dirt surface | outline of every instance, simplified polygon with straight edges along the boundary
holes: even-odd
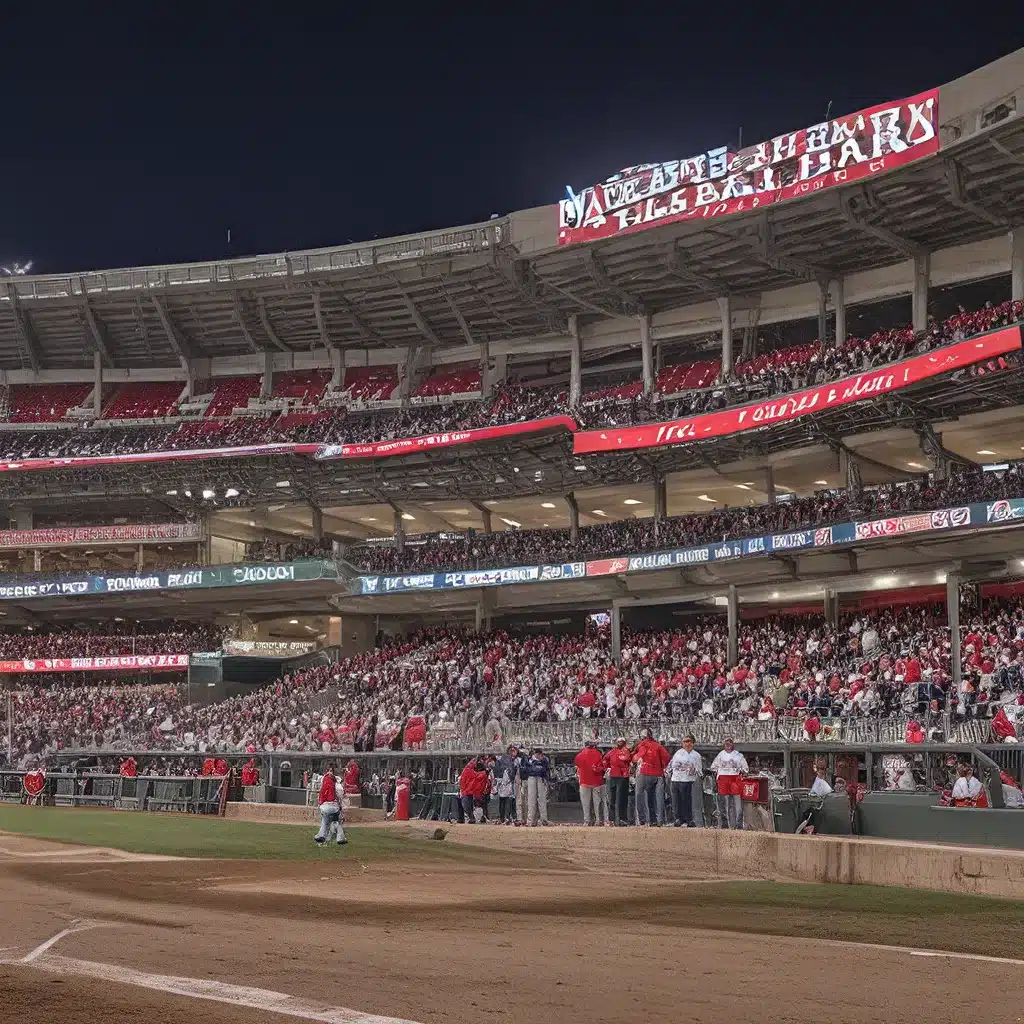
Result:
[[[0,951],[0,989],[4,994],[3,1019],[32,1024],[64,1023],[70,1005],[89,1024],[159,1020],[168,1024],[281,1024],[289,1018],[273,1012],[175,995],[109,980],[111,970],[182,976],[190,984],[211,980],[293,995],[311,1007],[354,1008],[356,1016],[327,1011],[305,1019],[356,1023],[370,1013],[425,1024],[508,1024],[541,1014],[562,1024],[637,1019],[820,1021],[943,1021],[975,1016],[983,992],[986,1021],[1017,1021],[1024,998],[1024,971],[1003,963],[917,956],[826,941],[709,930],[715,922],[700,919],[700,895],[716,883],[698,864],[659,864],[657,857],[613,844],[645,842],[631,831],[592,838],[581,830],[493,830],[451,832],[447,841],[484,843],[498,851],[460,862],[360,862],[358,829],[352,829],[345,862],[150,861],[70,850],[54,844],[0,835]],[[16,962],[75,922],[87,922],[29,964]],[[90,977],[89,964],[102,965],[107,981]],[[897,941],[881,933],[874,942]]]

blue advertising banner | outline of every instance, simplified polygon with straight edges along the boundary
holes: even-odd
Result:
[[[365,595],[408,591],[470,588],[574,579],[659,570],[767,554],[834,547],[858,541],[873,540],[971,527],[982,527],[1024,521],[1024,498],[1013,498],[923,512],[733,540],[685,548],[563,564],[437,573],[414,576],[362,576],[358,578],[358,593]]]

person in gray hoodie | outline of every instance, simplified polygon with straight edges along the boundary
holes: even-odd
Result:
[[[505,753],[497,758],[493,768],[494,786],[498,801],[498,820],[501,825],[513,825],[516,820],[516,792],[520,761],[518,748],[514,745],[510,745]]]

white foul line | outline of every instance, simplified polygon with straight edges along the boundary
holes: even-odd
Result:
[[[69,927],[59,932],[38,946],[18,961],[24,964],[32,963],[44,954],[59,941],[69,935],[101,926],[100,923],[86,920],[74,920]]]
[[[76,974],[99,980],[136,986],[180,996],[202,999],[294,1017],[323,1024],[415,1024],[415,1022],[317,1003],[284,993],[212,980],[159,975],[111,964],[66,958],[58,955],[37,956],[32,964],[35,968],[66,975]]]

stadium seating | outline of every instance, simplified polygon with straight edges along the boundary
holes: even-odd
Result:
[[[346,368],[341,396],[351,402],[370,402],[391,400],[399,383],[398,370],[397,366],[369,366]]]
[[[131,382],[120,385],[103,410],[103,418],[109,420],[129,420],[167,417],[171,415],[184,388],[182,381],[170,381],[168,382]]]
[[[261,380],[257,375],[216,379],[213,383],[214,387],[213,397],[204,415],[208,418],[230,416],[235,408],[246,408],[250,398],[258,398],[261,388]]]
[[[56,422],[65,418],[69,409],[80,406],[92,390],[92,386],[88,384],[52,384],[48,385],[15,385],[10,388],[8,421],[13,423]]]
[[[36,659],[78,657],[104,657],[137,654],[184,654],[219,649],[224,631],[208,624],[159,620],[146,622],[99,622],[88,626],[69,627],[56,623],[14,628],[0,626],[0,659]]]
[[[412,394],[411,398],[416,400],[437,399],[481,392],[481,373],[478,365],[466,365],[468,366],[439,367],[432,372]]]
[[[671,631],[624,632],[619,665],[613,663],[607,630],[516,638],[502,632],[479,636],[451,630],[424,631],[333,665],[305,669],[245,696],[206,706],[182,705],[179,694],[166,691],[159,701],[138,688],[97,690],[39,686],[20,692],[13,708],[16,763],[60,749],[94,748],[192,752],[197,751],[332,750],[355,743],[365,749],[396,742],[409,715],[423,716],[438,736],[515,735],[516,722],[555,722],[589,718],[621,720],[624,733],[647,721],[750,721],[784,718],[815,739],[834,722],[854,718],[919,721],[926,739],[938,739],[945,720],[990,722],[997,739],[1013,734],[1024,724],[1024,607],[1017,587],[997,585],[978,611],[963,620],[962,685],[953,688],[944,608],[914,595],[877,595],[846,609],[835,627],[821,616],[784,608],[755,610],[739,622],[739,663],[728,668],[726,622],[722,615],[699,618]]]
[[[332,370],[318,370],[290,371],[275,375],[273,386],[270,396],[271,399],[295,399],[300,406],[313,406],[319,403],[332,377]]]

